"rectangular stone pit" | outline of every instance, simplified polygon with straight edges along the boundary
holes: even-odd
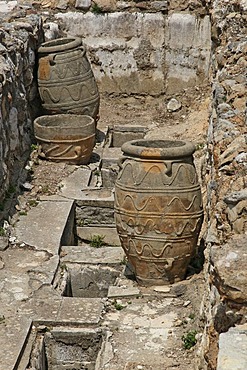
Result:
[[[89,298],[102,298],[108,296],[109,287],[115,285],[117,279],[124,270],[123,261],[124,257],[122,249],[118,247],[111,247],[93,248],[85,244],[81,246],[62,247],[60,268],[56,278],[56,287],[60,290],[61,294],[66,297]]]
[[[32,351],[30,355],[29,368],[43,370],[78,370],[76,369],[93,370],[97,369],[96,363],[100,361],[101,352],[104,345],[105,334],[101,329],[87,328],[60,327],[46,328],[43,327],[42,333],[38,332],[35,340],[33,344]]]

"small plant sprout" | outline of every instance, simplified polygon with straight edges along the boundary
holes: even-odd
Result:
[[[196,146],[196,150],[199,150],[203,149],[205,144],[201,142],[199,143],[197,143]]]
[[[92,235],[90,241],[90,246],[94,248],[99,248],[105,245],[104,238],[106,237],[103,235],[99,235],[95,234],[97,235]]]
[[[197,334],[196,330],[190,330],[192,331],[188,331],[187,334],[183,335],[182,338],[183,344],[185,349],[189,350],[190,349],[197,343],[196,334]]]
[[[19,214],[21,216],[26,216],[27,214],[27,212],[25,211],[20,211]]]
[[[38,149],[38,145],[34,144],[31,144],[31,150],[34,151]]]
[[[125,306],[121,304],[121,303],[116,300],[115,301],[114,299],[113,304],[116,310],[120,311],[121,310],[124,308],[125,308]]]
[[[191,312],[193,313],[190,313],[188,317],[192,320],[196,319],[195,318],[195,313]]]
[[[28,201],[29,206],[32,207],[36,207],[37,206],[39,202],[37,200],[33,199],[32,199]]]
[[[125,255],[120,263],[120,265],[126,265],[127,263],[127,257],[126,259]]]
[[[43,186],[39,186],[39,193],[46,194],[50,193],[49,192],[49,186],[47,185],[41,185]]]
[[[101,8],[97,3],[93,2],[92,7],[91,9],[94,14],[102,14],[103,12]]]
[[[93,174],[96,176],[100,176],[100,171],[98,169],[94,171]]]
[[[78,221],[77,219],[77,226],[79,227],[83,227],[84,225],[84,220],[83,219],[79,219]]]
[[[2,227],[0,227],[0,236],[2,236],[2,237],[6,235],[5,229]]]

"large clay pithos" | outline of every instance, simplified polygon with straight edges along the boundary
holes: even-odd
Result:
[[[56,162],[63,162],[71,164],[86,164],[89,162],[95,142],[95,123],[92,117],[83,115],[61,114],[56,115],[47,115],[38,117],[34,121],[34,131],[36,139],[39,144],[39,156],[45,159]]]
[[[81,39],[72,37],[70,38],[61,38],[46,42],[41,45],[38,50],[38,87],[43,107],[48,114],[65,113],[70,113],[88,115],[97,120],[97,116],[99,111],[99,94],[96,82],[89,62],[86,55],[86,51]]]
[[[137,281],[142,285],[160,285],[173,283],[184,279],[188,265],[196,250],[197,241],[203,218],[202,198],[192,155],[195,149],[192,143],[185,141],[155,140],[143,140],[130,141],[122,145],[123,157],[120,162],[120,170],[115,185],[115,217],[117,230],[122,246],[135,273]]]

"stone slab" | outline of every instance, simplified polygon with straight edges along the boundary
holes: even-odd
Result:
[[[95,298],[86,298],[62,297],[60,298],[56,297],[56,299],[49,298],[39,299],[31,299],[28,301],[20,304],[18,308],[18,312],[21,317],[28,317],[34,324],[45,325],[66,325],[77,326],[96,325],[100,321],[104,305],[101,299]]]
[[[0,366],[1,370],[11,370],[15,369],[20,359],[28,337],[30,333],[32,325],[32,320],[28,317],[23,317],[17,314],[9,316],[5,315],[3,319],[0,324]]]
[[[59,201],[48,201],[40,202],[37,206],[30,209],[26,216],[21,216],[19,221],[15,226],[15,234],[19,242],[33,247],[38,250],[43,250],[53,255],[57,255],[59,252],[60,245],[67,222],[72,210],[73,202],[67,200],[63,202]]]
[[[122,248],[116,247],[107,247],[95,248],[85,245],[81,246],[63,246],[61,250],[61,262],[66,264],[67,263],[93,264],[101,264],[114,265],[122,263],[124,257],[124,253]]]
[[[218,357],[217,370],[247,370],[247,324],[243,325],[237,325],[236,327],[230,328],[228,332],[220,334],[219,339],[219,350]]]
[[[39,196],[40,201],[60,201],[64,202],[64,198],[63,196],[58,194],[53,194],[55,195],[40,195],[40,198]]]
[[[84,189],[88,187],[90,181],[91,175],[91,171],[89,168],[85,167],[80,167],[67,177],[61,181],[60,186],[60,190],[59,194],[60,194],[65,197],[71,199],[80,199],[82,189]]]
[[[63,297],[61,305],[57,319],[57,323],[60,325],[75,325],[73,326],[89,325],[93,326],[99,324],[104,309],[104,305],[101,299],[95,298],[77,298]]]
[[[138,288],[134,287],[125,287],[113,286],[109,286],[108,293],[108,298],[111,298],[136,297],[140,296],[140,291]]]
[[[37,299],[33,298],[25,302],[20,303],[18,310],[19,314],[24,317],[28,317],[32,320],[34,324],[47,325],[56,325],[59,312],[62,302],[62,297],[51,298],[45,297],[42,299]]]
[[[116,228],[110,227],[88,227],[84,226],[82,227],[77,227],[77,236],[82,239],[90,241],[93,235],[99,235],[104,236],[103,240],[106,244],[114,246],[120,246],[120,241],[117,233]]]
[[[3,264],[2,268],[0,270],[0,279],[1,283],[0,296],[0,300],[2,304],[7,304],[25,299],[31,296],[35,290],[39,289],[42,284],[50,284],[53,279],[54,273],[56,271],[58,263],[58,256],[51,257],[49,253],[43,250],[34,250],[24,245],[22,246],[9,248],[5,251],[0,253],[1,260]]]
[[[113,164],[117,164],[119,159],[123,153],[122,152],[120,147],[105,147],[103,151],[103,154],[101,160],[102,166],[104,167],[108,166],[108,167]]]
[[[109,189],[105,189],[89,188],[90,189],[79,191],[76,198],[76,204],[80,206],[81,205],[93,206],[106,207],[114,207],[114,198],[113,191]]]
[[[59,265],[59,256],[52,256],[49,260],[44,262],[40,266],[32,268],[28,271],[30,280],[36,281],[38,280],[42,284],[52,284],[55,275],[58,267]]]

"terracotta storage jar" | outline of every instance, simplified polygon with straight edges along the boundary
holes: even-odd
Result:
[[[185,141],[157,140],[143,140],[130,141],[122,145],[123,156],[120,162],[120,170],[115,186],[115,217],[117,230],[122,246],[135,273],[137,281],[142,285],[160,285],[173,283],[184,278],[189,263],[196,250],[197,241],[203,218],[202,198],[192,155],[195,149],[192,143]]]
[[[38,50],[38,87],[43,107],[48,114],[65,113],[71,113],[88,115],[97,120],[100,100],[97,85],[89,62],[86,55],[86,51],[81,39],[72,37],[70,38],[61,38],[46,42],[41,45]]]

